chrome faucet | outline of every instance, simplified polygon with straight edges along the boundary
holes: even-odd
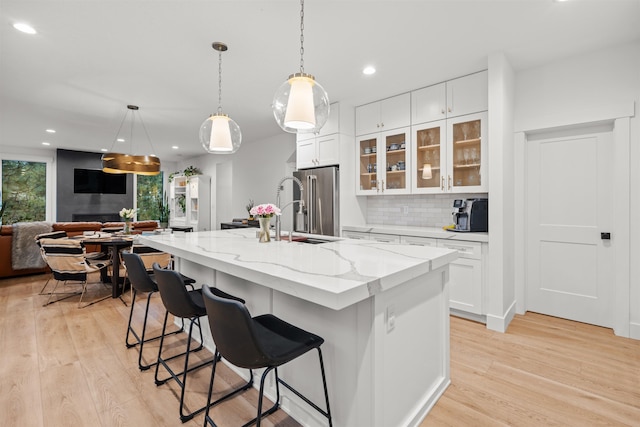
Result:
[[[303,190],[303,185],[301,181],[297,178],[293,176],[286,176],[280,180],[277,187],[276,202],[276,206],[282,210],[286,207],[291,204],[292,205],[297,202],[299,203],[299,213],[302,213],[304,205],[304,201],[302,200]],[[290,202],[286,204],[282,207],[280,205],[280,193],[282,189],[282,184],[287,180],[292,180],[298,184],[300,192],[300,200],[295,200]],[[275,240],[280,242],[281,238],[281,222],[280,215],[276,215],[275,232]]]

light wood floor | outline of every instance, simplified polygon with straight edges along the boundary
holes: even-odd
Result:
[[[640,426],[640,342],[614,336],[610,330],[536,314],[529,313],[515,318],[506,334],[489,331],[483,325],[451,317],[451,385],[420,426]],[[179,389],[171,382],[156,388],[152,371],[139,372],[136,364],[137,350],[125,348],[124,337],[129,309],[118,300],[109,299],[84,309],[78,309],[74,298],[42,308],[45,297],[36,295],[48,276],[39,275],[0,280],[0,426],[105,426],[182,426],[178,416]],[[216,408],[212,414],[221,427],[239,425],[253,416],[257,393],[253,390]],[[189,379],[188,403],[192,409],[205,402],[210,368],[205,368]],[[281,410],[267,419],[264,425],[284,427],[298,425]],[[158,330],[164,311],[159,297],[154,299],[152,333]],[[240,378],[224,368],[220,388],[240,383]],[[184,426],[201,426],[204,418],[199,414]],[[157,345],[148,345],[148,361],[156,355]],[[180,334],[172,339],[170,345],[176,347],[185,341]],[[197,358],[211,357],[207,350],[197,353]]]

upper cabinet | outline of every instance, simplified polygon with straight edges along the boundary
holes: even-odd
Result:
[[[357,173],[356,181],[358,186],[356,190],[356,195],[377,195],[408,194],[411,188],[408,168],[410,148],[410,127],[395,129],[356,137],[357,159],[356,169]]]
[[[410,114],[411,108],[410,93],[406,93],[362,106],[356,107],[356,136],[364,135],[396,129],[410,125]]]
[[[421,193],[488,192],[487,178],[488,174],[487,162],[488,72],[484,71],[355,108],[356,110],[356,158],[357,182],[356,195],[371,195]]]
[[[412,126],[412,139],[414,143],[411,158],[411,170],[413,170],[412,193],[483,192],[488,191],[487,178],[487,111],[443,120],[430,122]]]
[[[297,143],[296,156],[297,168],[302,169],[339,164],[339,148],[340,139],[339,132],[340,128],[339,123],[340,111],[338,102],[330,105],[330,115],[327,121],[318,134],[297,134],[296,139]]]
[[[475,113],[488,110],[488,71],[484,71],[455,79],[411,92],[412,114],[411,118],[412,124],[418,124]]]

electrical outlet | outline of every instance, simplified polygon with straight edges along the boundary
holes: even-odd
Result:
[[[403,208],[403,214],[405,214],[405,215],[409,213],[409,207],[406,205],[404,205]]]
[[[391,332],[395,327],[395,323],[396,319],[395,314],[395,306],[391,305],[387,307],[387,332]]]

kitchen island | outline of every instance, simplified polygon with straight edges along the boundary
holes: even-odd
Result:
[[[175,254],[178,269],[203,283],[215,286],[245,299],[252,315],[271,313],[293,324],[322,336],[325,340],[323,350],[334,426],[417,426],[450,383],[449,365],[448,264],[459,256],[454,250],[347,239],[341,239],[320,244],[282,241],[259,243],[254,230],[237,229],[205,232],[141,236],[140,243]],[[279,369],[280,375],[322,407],[323,395],[317,359],[314,354],[308,354]],[[326,425],[326,421],[292,394],[282,390],[282,408],[304,425]],[[273,399],[276,391],[271,383],[266,394]],[[209,335],[204,342],[212,350],[213,344]],[[235,370],[246,378],[247,372]]]

